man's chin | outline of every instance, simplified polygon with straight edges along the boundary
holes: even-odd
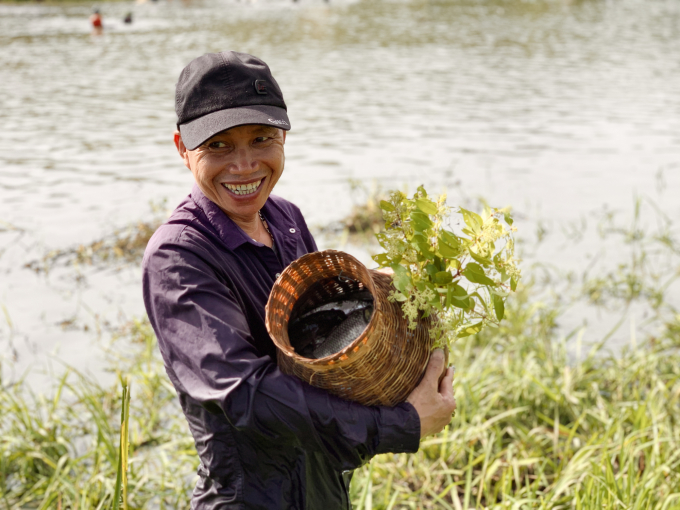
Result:
[[[249,200],[242,199],[238,200],[231,200],[227,201],[223,200],[218,205],[229,217],[236,220],[251,221],[261,208],[260,200],[254,198]]]

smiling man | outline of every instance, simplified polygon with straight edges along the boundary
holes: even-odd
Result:
[[[290,262],[317,248],[298,207],[271,193],[284,171],[284,143],[290,126],[282,93],[265,62],[244,53],[227,52],[204,55],[190,62],[181,74],[175,91],[178,128],[173,138],[180,156],[195,178],[193,190],[149,241],[143,264],[143,293],[148,316],[155,331],[168,375],[175,387],[201,460],[191,506],[193,510],[234,509],[349,509],[348,473],[380,452],[416,452],[420,437],[442,430],[455,408],[450,368],[440,385],[438,379],[444,364],[442,352],[434,353],[422,382],[404,403],[391,407],[367,407],[343,400],[278,371],[274,345],[265,329],[265,305],[276,277]]]
[[[284,165],[284,153],[283,149],[286,133],[278,128],[260,125],[244,125],[232,128],[217,134],[193,150],[188,150],[179,131],[174,135],[175,144],[186,165],[192,172],[198,187],[208,199],[215,204],[252,239],[273,249],[273,240],[260,213],[282,173]]]

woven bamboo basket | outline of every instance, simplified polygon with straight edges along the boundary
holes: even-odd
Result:
[[[432,318],[421,319],[415,330],[410,330],[400,305],[387,299],[392,286],[392,277],[367,268],[354,257],[341,251],[328,250],[305,255],[289,265],[275,282],[266,307],[266,327],[278,350],[278,363],[281,370],[341,397],[368,405],[381,405],[392,406],[404,401],[419,382],[426,368],[433,345],[429,332]],[[300,356],[295,350],[288,336],[288,325],[292,318],[302,315],[323,303],[340,299],[353,292],[368,290],[373,297],[373,314],[364,332],[348,346],[337,353],[321,359],[311,359]]]

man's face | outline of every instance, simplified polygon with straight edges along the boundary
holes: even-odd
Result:
[[[194,150],[188,151],[182,142],[180,133],[175,131],[175,144],[186,165],[192,172],[196,182],[203,193],[235,221],[251,221],[264,204],[282,174],[284,167],[284,153],[285,131],[270,126],[246,125],[232,128],[214,136]]]

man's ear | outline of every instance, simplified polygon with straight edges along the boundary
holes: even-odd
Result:
[[[188,152],[189,152],[185,146],[182,140],[180,132],[177,130],[175,130],[173,139],[177,150],[185,165],[191,171],[190,160],[189,162]]]

